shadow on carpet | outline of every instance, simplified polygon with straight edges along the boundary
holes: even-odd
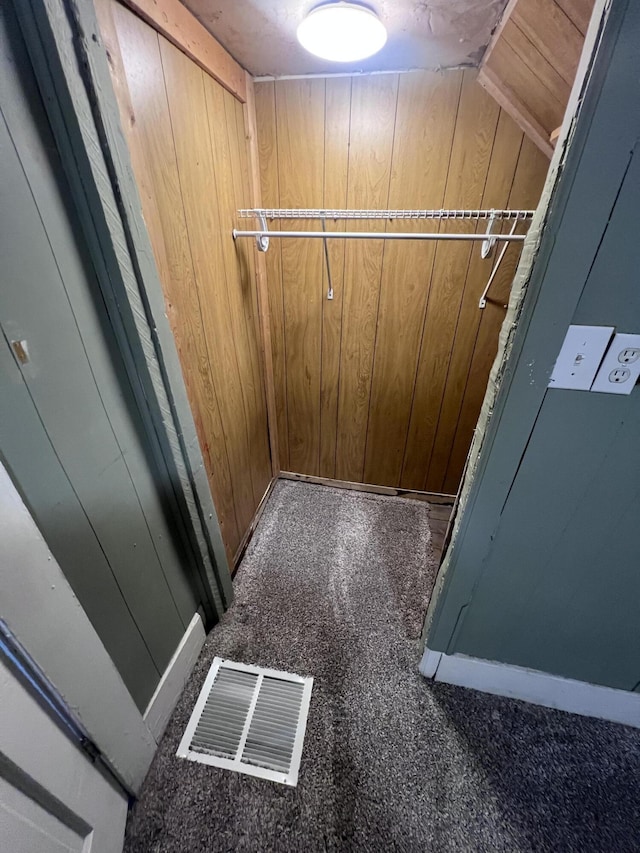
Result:
[[[568,851],[640,851],[640,731],[427,681],[418,674],[418,637],[437,568],[431,549],[427,507],[419,502],[279,480],[236,577],[234,605],[211,633],[167,730],[127,826],[125,850],[129,853],[213,853],[217,851]],[[175,758],[176,750],[214,655],[315,677],[298,787],[292,788]]]

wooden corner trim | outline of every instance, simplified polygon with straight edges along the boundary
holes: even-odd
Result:
[[[271,326],[265,254],[254,247],[256,284],[258,299],[265,387],[272,472],[274,478],[279,476],[280,469],[274,370],[271,337]],[[244,119],[248,154],[251,203],[256,208],[262,207],[256,119],[254,86],[252,77],[246,71],[246,100],[244,106]]]
[[[120,0],[124,4],[187,55],[241,102],[246,103],[246,73],[244,68],[236,61],[179,0]]]

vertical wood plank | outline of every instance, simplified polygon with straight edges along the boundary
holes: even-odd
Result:
[[[246,128],[244,105],[232,96],[225,103],[225,109],[228,119],[227,132],[232,155],[235,201],[235,207],[232,212],[232,222],[238,226],[237,208],[252,206],[252,196],[249,173],[248,152],[248,132]],[[246,282],[247,296],[247,307],[251,309],[246,315],[251,327],[252,342],[251,346],[257,353],[256,363],[260,374],[260,384],[263,402],[266,410],[265,377],[261,338],[260,310],[258,298],[257,275],[255,243],[248,241],[239,241],[244,246],[235,243],[237,259],[240,265],[240,272],[243,277],[246,268],[248,272],[248,278]]]
[[[258,253],[253,243],[244,241],[243,252],[236,247],[237,261],[240,265],[241,280],[246,282],[243,286],[243,300],[246,306],[246,316],[253,371],[257,378],[255,397],[256,414],[255,425],[259,442],[257,455],[254,461],[256,468],[256,480],[261,500],[273,477],[273,461],[271,456],[267,375],[264,353],[262,320],[258,289],[258,276],[256,262]],[[237,225],[237,209],[251,204],[252,195],[250,182],[244,105],[229,94],[226,103],[227,108],[229,141],[233,155],[233,161],[238,171],[235,193],[235,205],[232,214],[232,222]],[[274,420],[274,428],[277,436],[277,427]],[[246,270],[243,262],[246,258]],[[265,305],[267,297],[265,290]],[[235,128],[233,121],[235,114]]]
[[[320,476],[335,478],[336,448],[338,425],[338,398],[343,301],[345,285],[345,240],[328,240],[327,246],[334,296],[333,300],[327,300],[329,282],[325,262],[323,258],[324,278],[322,296],[322,352],[321,395]],[[346,208],[347,202],[351,97],[352,78],[327,78],[326,85],[324,143],[324,207],[329,208]],[[345,230],[347,223],[327,221],[326,228],[333,230]]]
[[[336,478],[361,482],[364,474],[365,449],[381,275],[385,244],[374,240],[356,241],[348,243],[345,254],[345,291],[343,301],[342,336],[339,391],[339,421],[336,460]],[[348,192],[348,208],[387,208],[389,196],[390,166],[393,143],[398,93],[398,76],[394,74],[354,78],[352,89]],[[385,231],[384,222],[350,222],[352,230]]]
[[[284,310],[281,250],[279,243],[274,243],[264,257],[266,269],[271,336],[271,345],[280,465],[283,470],[290,470],[287,410],[286,349],[284,330]],[[260,170],[260,181],[263,207],[280,208],[278,156],[275,93],[275,82],[255,84],[255,107],[258,155]],[[280,221],[273,223],[273,227],[280,227]]]
[[[319,468],[320,436],[320,383],[321,361],[323,263],[321,241],[287,239],[281,244],[286,350],[286,370],[289,447],[289,462],[296,472],[317,475]],[[276,82],[278,156],[280,203],[286,208],[323,207],[324,146],[324,79],[306,79]],[[314,222],[286,222],[282,228],[294,230],[312,230]]]
[[[380,303],[366,445],[365,482],[389,485],[399,485],[422,329],[436,247],[435,242],[409,242],[399,241],[386,244],[381,282]],[[444,75],[417,73],[402,75],[400,80],[395,142],[392,161],[389,206],[393,208],[442,208],[462,76],[461,72]],[[389,227],[404,231],[420,231],[434,226],[432,222],[400,220]]]
[[[462,295],[462,287],[467,273],[471,249],[468,244],[453,241],[437,245],[432,282],[426,316],[401,483],[402,487],[433,490],[426,475],[430,461]],[[448,208],[479,208],[484,190],[500,110],[491,97],[477,86],[474,72],[465,72],[455,131],[444,205]],[[468,229],[468,224],[449,222],[446,227],[448,232],[461,232]]]
[[[278,476],[281,470],[280,463],[278,431],[278,418],[274,374],[270,312],[266,262],[265,253],[259,252],[254,246],[251,250],[253,254],[259,318],[259,327],[258,338],[261,342],[265,381],[265,388],[272,470],[273,477]],[[247,72],[246,100],[238,120],[239,127],[242,118],[246,139],[246,145],[243,149],[247,172],[247,203],[253,207],[262,207],[262,201],[255,98],[255,90],[253,80]]]
[[[189,398],[230,565],[240,538],[227,452],[216,391],[213,384],[209,354],[203,330],[199,291],[196,287],[165,88],[157,34],[125,8],[108,0],[100,0],[98,7],[102,35],[106,42],[124,126],[127,136],[146,221],[159,273],[164,289],[167,312],[176,341]]]
[[[257,504],[261,501],[272,479],[272,466],[269,439],[269,424],[263,352],[261,342],[262,335],[258,297],[255,259],[256,255],[255,244],[248,241],[240,241],[241,245],[234,241],[229,228],[227,235],[228,243],[235,248],[236,266],[241,286],[240,295],[244,311],[250,364],[254,382],[253,424],[255,453],[253,454],[254,478],[258,493]],[[247,156],[247,134],[242,104],[228,92],[224,92],[228,139],[231,152],[232,170],[234,181],[234,199],[230,217],[232,225],[237,225],[237,210],[241,207],[249,206],[251,197]]]

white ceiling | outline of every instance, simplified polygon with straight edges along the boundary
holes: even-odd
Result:
[[[181,0],[201,22],[247,70],[256,76],[362,71],[399,70],[418,68],[430,69],[463,65],[477,65],[506,4],[506,0],[371,0],[367,4],[378,13],[388,30],[388,44],[375,56],[361,62],[346,64],[328,62],[309,55],[296,41],[296,29],[306,12],[318,4],[317,0]]]

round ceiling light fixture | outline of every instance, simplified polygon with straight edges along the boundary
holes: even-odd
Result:
[[[298,27],[297,32],[298,41],[304,48],[315,56],[335,62],[351,62],[363,59],[376,53],[385,45],[387,38],[386,29],[374,11],[361,3],[345,2],[335,2],[324,3],[312,9]]]

